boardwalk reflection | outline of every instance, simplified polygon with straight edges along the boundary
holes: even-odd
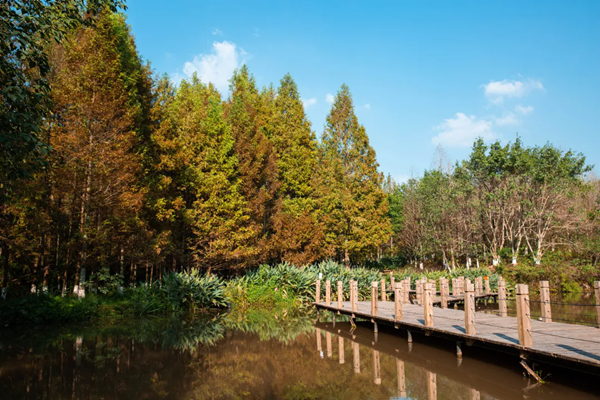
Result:
[[[355,330],[347,323],[337,321],[335,329],[332,322],[318,323],[317,342],[322,331],[337,338],[339,342],[338,358],[343,365],[344,356],[344,341],[350,341],[353,355],[353,373],[362,383],[364,374],[372,377],[373,393],[372,398],[426,399],[432,400],[452,398],[473,400],[488,399],[531,399],[564,398],[567,392],[562,392],[563,388],[546,391],[534,385],[532,381],[526,379],[518,372],[493,363],[489,363],[468,357],[464,360],[454,352],[439,349],[423,344],[409,342],[398,335],[379,332],[376,342],[371,328],[366,325]],[[592,398],[583,394],[579,394],[584,398]],[[367,361],[362,362],[361,354]],[[337,368],[347,368],[341,365]]]

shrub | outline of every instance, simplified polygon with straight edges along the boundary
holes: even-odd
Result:
[[[172,273],[167,276],[162,285],[162,291],[165,295],[167,304],[171,311],[183,311],[194,312],[199,308],[222,307],[226,306],[227,302],[225,296],[225,284],[223,280],[215,276],[203,276],[196,269],[189,272]]]

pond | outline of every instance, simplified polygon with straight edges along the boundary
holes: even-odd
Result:
[[[516,359],[468,347],[462,360],[457,359],[452,343],[416,336],[411,344],[402,332],[384,328],[375,336],[371,323],[362,322],[355,328],[338,316],[335,325],[330,315],[321,315],[319,322],[313,312],[294,316],[282,314],[266,316],[259,313],[241,315],[233,313],[213,315],[191,322],[178,319],[132,321],[119,326],[100,329],[69,327],[58,329],[25,329],[0,331],[0,391],[2,399],[214,399],[387,399],[391,398],[430,399],[593,399],[599,392],[589,379],[567,371],[551,372],[547,383],[540,385],[524,376]]]

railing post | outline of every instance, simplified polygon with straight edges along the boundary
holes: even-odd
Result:
[[[316,283],[315,301],[316,303],[320,303],[321,282],[319,279],[318,280],[317,278]]]
[[[404,294],[403,303],[408,304],[410,301],[410,277],[408,277],[403,281],[404,289]]]
[[[528,286],[524,284],[517,284],[516,289],[517,317],[518,325],[519,342],[521,346],[528,347],[532,346],[531,323],[529,296]]]
[[[445,278],[440,278],[440,286],[441,304],[441,308],[443,309],[447,309],[448,305],[448,292],[449,294],[448,280]]]
[[[386,284],[386,283],[385,279],[381,279],[381,301],[387,301]]]
[[[542,322],[552,322],[551,309],[550,299],[549,282],[547,281],[540,281],[540,290],[541,310]]]
[[[416,282],[416,301],[418,305],[422,305],[423,303],[423,284],[421,279],[418,279]]]
[[[376,316],[378,311],[378,303],[377,305],[378,299],[378,283],[376,282],[372,282],[371,285],[371,314],[372,316]]]
[[[343,283],[342,281],[338,281],[337,284],[338,303],[338,308],[341,309],[343,308]]]
[[[434,327],[433,314],[433,295],[435,286],[431,283],[423,283],[424,293],[423,298],[424,314],[425,326],[430,327]]]
[[[464,281],[464,302],[465,324],[465,330],[468,335],[476,335],[475,320],[475,309],[474,288],[469,279]]]
[[[452,296],[456,296],[458,295],[457,280],[456,278],[452,278]]]
[[[352,303],[352,311],[355,312],[357,311],[358,293],[358,283],[357,281],[353,281],[353,292],[351,301]]]
[[[391,288],[394,288],[395,279],[393,273],[394,272],[390,272],[390,282]]]
[[[490,294],[491,292],[489,280],[489,278],[487,275],[485,278],[484,276],[485,290],[485,294]]]
[[[396,321],[401,321],[403,316],[402,303],[403,298],[402,291],[402,284],[400,283],[395,283],[393,287],[394,291],[395,311],[395,312],[394,316]]]
[[[595,281],[594,284],[595,300],[597,315],[597,322],[599,329],[600,327],[600,281]]]
[[[507,304],[506,289],[504,280],[500,279],[498,282],[498,296],[499,310],[499,314],[502,318],[507,316]]]
[[[326,283],[326,305],[329,306],[330,306],[331,300],[331,284],[330,280],[327,280]]]
[[[482,289],[482,279],[481,277],[477,277],[475,280],[475,295],[477,296],[481,295]]]

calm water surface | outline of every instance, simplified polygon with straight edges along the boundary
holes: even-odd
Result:
[[[282,315],[267,318],[259,315],[237,316],[228,313],[188,323],[176,319],[132,322],[126,326],[97,330],[68,327],[55,331],[32,329],[0,332],[0,399],[7,399],[307,399],[387,399],[391,398],[424,399],[596,399],[600,391],[592,378],[563,371],[543,371],[549,383],[539,385],[523,376],[517,359],[466,347],[463,360],[457,360],[452,342],[434,340],[416,335],[413,343],[407,343],[405,331],[381,329],[376,336],[367,321],[353,330],[348,322],[338,322],[334,325],[330,315],[322,315],[318,323],[314,315],[295,317]]]

